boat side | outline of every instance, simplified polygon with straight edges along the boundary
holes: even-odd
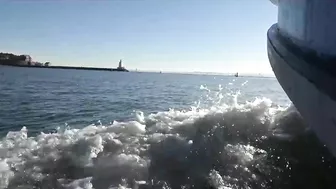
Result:
[[[306,122],[315,132],[322,142],[324,142],[332,153],[336,156],[336,101],[326,93],[309,78],[300,73],[305,71],[304,69],[310,70],[310,67],[302,68],[297,70],[291,66],[288,62],[300,65],[304,64],[301,59],[294,54],[284,48],[279,50],[284,46],[280,47],[281,43],[276,38],[276,25],[268,31],[268,54],[271,65],[276,77],[283,89],[300,113]],[[325,80],[331,86],[334,84]]]
[[[324,142],[332,153],[336,156],[336,87],[334,87],[336,82],[336,25],[333,23],[336,18],[336,1],[332,0],[279,0],[272,2],[278,5],[278,23],[272,26],[267,33],[267,44],[268,56],[275,75],[281,86],[309,126],[313,129],[322,142]]]

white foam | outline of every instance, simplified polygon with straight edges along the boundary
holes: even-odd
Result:
[[[91,182],[92,177],[86,177],[88,178],[79,179],[75,180],[68,184],[63,184],[61,185],[65,188],[63,189],[93,189],[93,186]],[[59,180],[60,183],[64,182],[63,180]]]
[[[6,188],[8,185],[9,184],[9,180],[14,176],[14,172],[11,171],[9,165],[8,167],[7,160],[5,159],[1,161],[0,162],[0,188]]]
[[[134,121],[122,122],[114,122],[110,125],[90,125],[81,129],[71,129],[59,130],[55,133],[42,133],[36,136],[27,136],[27,128],[23,127],[20,131],[11,131],[0,142],[0,188],[16,185],[20,185],[29,187],[38,186],[42,187],[44,182],[51,183],[56,180],[58,184],[64,188],[74,189],[125,188],[133,188],[140,185],[161,185],[159,181],[150,181],[155,176],[171,185],[184,182],[182,178],[178,178],[172,168],[181,169],[191,180],[199,175],[208,174],[212,184],[217,188],[236,188],[222,178],[226,177],[217,171],[208,172],[212,162],[236,165],[246,168],[255,159],[254,155],[257,151],[260,155],[265,152],[249,144],[237,144],[229,137],[238,133],[250,134],[257,139],[264,137],[268,134],[268,130],[275,114],[284,110],[275,105],[268,99],[264,98],[243,104],[239,104],[237,100],[239,93],[235,93],[233,106],[217,100],[224,97],[216,93],[214,99],[215,103],[207,108],[192,108],[188,110],[172,110],[146,115],[140,111],[136,112]],[[236,157],[237,161],[223,158],[224,154]],[[201,86],[206,92],[210,91],[207,87]],[[241,179],[238,173],[234,179]],[[200,164],[199,157],[203,158]],[[251,178],[253,173],[249,173]]]
[[[211,172],[209,174],[210,179],[212,186],[218,189],[232,189],[231,187],[225,186],[225,183],[222,177],[217,171],[213,170],[211,170]]]

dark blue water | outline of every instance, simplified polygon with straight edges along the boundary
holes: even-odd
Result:
[[[25,126],[31,131],[36,131],[54,129],[66,123],[73,127],[82,127],[100,122],[107,124],[114,120],[123,121],[134,118],[134,111],[139,110],[145,113],[152,113],[169,110],[170,108],[179,109],[188,109],[200,100],[204,91],[200,90],[201,85],[217,90],[220,85],[227,88],[225,92],[233,92],[241,90],[240,101],[252,100],[256,97],[270,97],[284,106],[289,101],[283,93],[275,78],[250,78],[246,77],[238,78],[223,76],[210,76],[178,74],[138,73],[109,72],[99,71],[64,70],[15,68],[9,67],[0,67],[0,106],[2,110],[0,114],[1,133],[6,133],[10,130],[19,129]],[[247,81],[246,86],[240,86]]]
[[[336,178],[335,159],[307,126],[281,89],[275,78],[255,77],[241,77],[181,74],[133,73],[1,67],[0,68],[0,133],[2,138],[0,142],[0,188],[66,188],[70,189],[141,188],[217,188],[225,189],[248,188],[336,188],[336,184],[333,179]]]

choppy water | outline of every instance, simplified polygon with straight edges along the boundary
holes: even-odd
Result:
[[[216,188],[220,189],[299,188],[336,188],[334,180],[336,175],[335,160],[307,127],[280,87],[275,78],[265,78],[214,76],[171,74],[127,73],[66,70],[55,70],[0,67],[0,133],[3,137],[0,141],[0,188],[65,188],[70,189],[140,188]]]

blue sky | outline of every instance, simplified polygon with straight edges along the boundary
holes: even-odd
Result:
[[[272,73],[268,62],[266,48],[266,33],[268,28],[276,22],[277,10],[275,6],[267,0],[115,0],[85,1],[51,0],[47,1],[35,0],[9,0],[0,2],[0,16],[1,20],[0,35],[0,51],[31,55],[33,59],[42,62],[49,61],[54,65],[63,65],[107,67],[116,67],[119,59],[123,59],[126,68],[144,70],[220,72]]]

